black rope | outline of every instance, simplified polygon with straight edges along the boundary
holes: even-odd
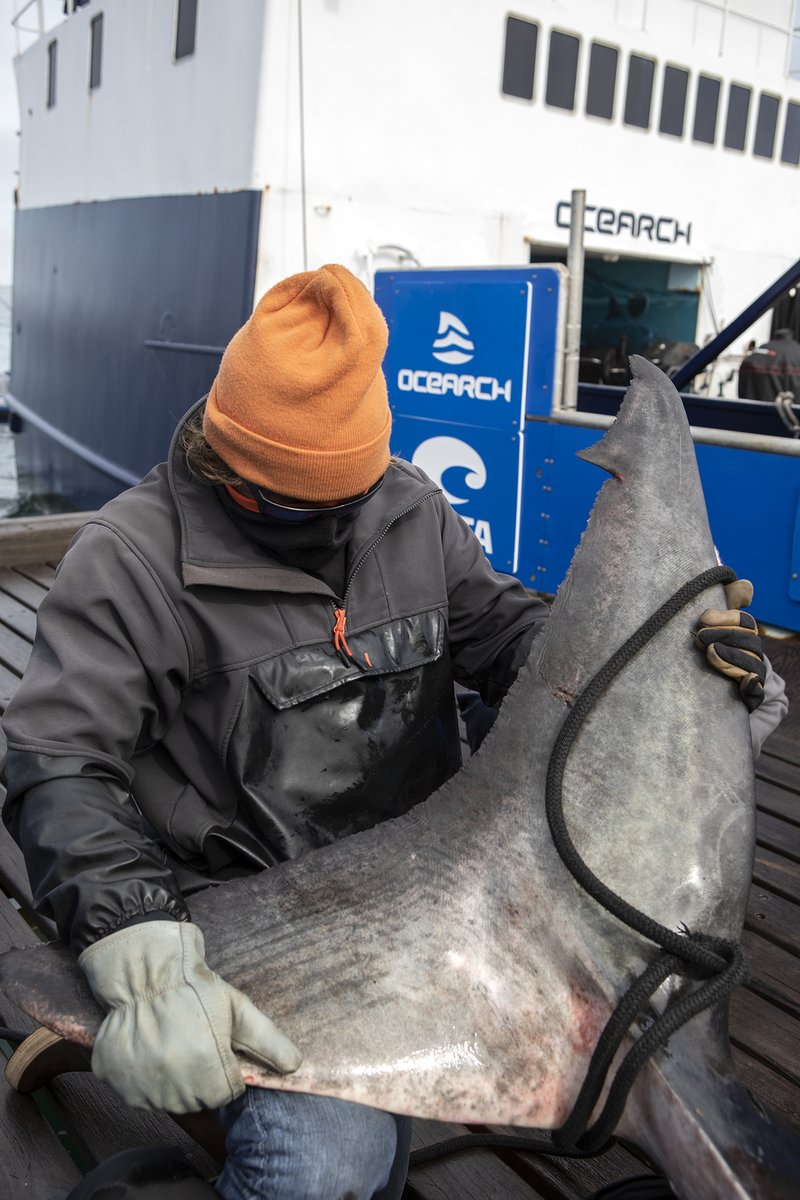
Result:
[[[679,589],[618,650],[596,674],[575,702],[556,740],[548,767],[545,798],[547,817],[555,847],[568,870],[585,891],[623,923],[662,948],[662,952],[626,993],[605,1029],[594,1052],[581,1092],[569,1118],[552,1136],[558,1149],[581,1148],[588,1150],[606,1143],[624,1108],[626,1097],[642,1065],[689,1019],[729,994],[747,975],[742,949],[735,943],[702,935],[676,933],[634,907],[602,882],[581,858],[568,832],[563,810],[563,783],[567,760],[586,717],[623,668],[673,617],[710,586],[734,582],[735,572],[719,565],[699,575]],[[603,1109],[594,1126],[587,1131],[586,1124],[603,1087],[610,1064],[638,1011],[661,983],[672,973],[704,981],[701,986],[671,1002],[630,1049],[615,1077]]]
[[[547,818],[556,847],[562,860],[578,883],[605,908],[634,930],[699,968],[704,975],[724,969],[724,961],[718,953],[656,922],[620,897],[598,879],[580,856],[569,835],[563,811],[562,794],[566,763],[580,728],[598,700],[627,663],[684,607],[710,586],[734,581],[737,577],[731,569],[719,566],[703,573],[682,587],[626,641],[593,678],[575,702],[558,736],[549,761],[545,793]]]
[[[695,932],[676,933],[635,908],[603,883],[583,861],[569,834],[563,812],[563,783],[567,760],[584,721],[608,687],[625,666],[671,619],[707,588],[736,581],[735,572],[721,565],[706,571],[685,584],[648,619],[599,670],[575,702],[562,727],[549,759],[545,797],[547,818],[555,846],[563,862],[580,886],[611,914],[661,948],[661,952],[626,991],[606,1025],[594,1050],[583,1085],[569,1117],[559,1129],[522,1136],[487,1133],[455,1137],[411,1153],[410,1168],[473,1147],[491,1147],[570,1157],[585,1157],[600,1154],[608,1147],[634,1081],[644,1064],[686,1021],[725,998],[746,976],[746,964],[739,944]],[[654,1018],[627,1053],[614,1078],[601,1113],[591,1128],[586,1127],[604,1086],[608,1071],[632,1024],[659,986],[673,974],[701,981],[696,989],[668,1002],[665,1012]]]
[[[551,1154],[555,1153],[568,1158],[586,1158],[597,1153],[580,1150],[555,1151],[549,1131],[543,1131],[539,1133],[533,1132],[527,1136],[486,1132],[459,1135],[428,1146],[417,1149],[410,1154],[409,1166],[413,1168],[447,1155],[475,1148],[511,1149],[517,1152],[525,1152],[535,1154]]]

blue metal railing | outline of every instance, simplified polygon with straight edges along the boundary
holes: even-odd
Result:
[[[680,368],[671,379],[679,391],[735,340],[740,334],[746,330],[792,286],[800,283],[800,258],[795,263],[714,338]]]

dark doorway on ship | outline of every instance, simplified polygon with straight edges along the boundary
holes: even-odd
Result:
[[[785,293],[774,306],[772,314],[771,337],[775,337],[778,330],[789,329],[795,341],[800,341],[800,279],[796,284]]]
[[[627,386],[630,381],[627,358],[631,354],[641,354],[671,375],[697,351],[696,333],[701,282],[701,267],[696,264],[587,252],[585,256],[579,375],[580,382]],[[566,250],[530,244],[530,262],[566,262]]]

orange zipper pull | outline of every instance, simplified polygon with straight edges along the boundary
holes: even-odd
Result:
[[[352,652],[349,647],[346,640],[345,635],[346,609],[338,607],[335,611],[336,623],[333,630],[333,639],[335,649],[340,652],[343,648],[349,657],[352,657]]]

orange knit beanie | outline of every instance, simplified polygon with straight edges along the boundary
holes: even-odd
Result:
[[[277,284],[263,296],[251,317],[228,344],[206,403],[204,426],[206,439],[227,465],[247,480],[282,495],[300,500],[328,502],[362,495],[388,468],[391,420],[386,385],[381,366],[389,335],[383,316],[364,285],[341,265],[326,265],[319,270],[297,274]]]

